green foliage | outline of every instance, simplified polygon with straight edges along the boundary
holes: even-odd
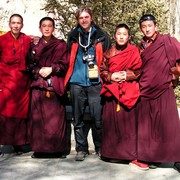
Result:
[[[65,36],[65,40],[67,37],[67,33],[75,26],[76,22],[75,15],[74,17],[75,12],[77,9],[77,2],[79,1],[72,0],[72,3],[62,2],[61,2],[58,0],[46,0],[46,5],[42,8],[48,12],[57,12],[58,14],[58,18],[54,20],[58,21],[58,25],[59,31],[61,31]]]
[[[67,33],[75,26],[76,22],[75,15],[74,17],[75,12],[79,6],[83,5],[87,5],[93,9],[94,21],[101,27],[108,32],[108,33],[113,41],[113,32],[116,26],[120,23],[126,23],[131,29],[132,39],[132,43],[138,44],[142,36],[141,32],[140,32],[138,23],[139,19],[143,14],[148,13],[152,13],[157,19],[159,27],[159,31],[163,33],[167,33],[167,23],[168,9],[164,7],[164,2],[159,2],[152,0],[95,0],[68,0],[64,1],[56,0],[48,0],[44,8],[46,10],[52,9],[56,9],[59,15],[60,20],[60,29],[64,34],[67,38]],[[169,0],[166,0],[166,3],[169,3]]]
[[[177,107],[180,108],[180,85],[178,85],[174,90],[176,98]]]
[[[116,26],[120,23],[125,23],[130,27],[132,36],[132,41],[134,44],[138,44],[140,39],[141,39],[142,35],[139,29],[139,24],[138,22],[141,16],[146,13],[150,13],[154,15],[157,19],[159,26],[159,30],[164,33],[168,32],[167,31],[167,20],[168,10],[164,7],[164,3],[156,2],[152,0],[117,0],[118,1],[110,0],[104,0],[102,1],[96,1],[98,2],[92,4],[92,9],[94,10],[94,14],[96,22],[97,23],[107,31],[111,37],[112,40],[113,38],[113,32]]]

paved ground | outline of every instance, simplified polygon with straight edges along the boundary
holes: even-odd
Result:
[[[68,155],[66,159],[35,159],[31,158],[32,152],[27,153],[20,155],[16,155],[13,151],[12,146],[4,146],[0,148],[6,153],[3,157],[0,157],[0,180],[180,180],[180,175],[177,171],[172,168],[173,164],[171,163],[166,163],[162,164],[159,168],[153,170],[143,171],[130,166],[125,163],[113,163],[105,162],[101,160],[95,155],[90,155],[82,162],[76,162],[74,159],[75,155],[74,144],[74,138],[72,134],[72,147],[70,155]],[[91,136],[91,132],[89,136],[90,151],[92,154],[93,150],[93,146]]]

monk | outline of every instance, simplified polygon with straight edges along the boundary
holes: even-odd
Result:
[[[17,14],[13,14],[9,20],[9,25],[10,31],[0,37],[0,144],[5,145],[13,145],[16,152],[21,150],[20,146],[24,145],[29,143],[28,138],[27,128],[28,122],[28,116],[30,97],[30,80],[28,75],[26,71],[26,57],[30,44],[31,38],[20,31],[23,27],[23,19],[21,15]]]
[[[28,56],[28,68],[32,78],[32,82],[31,87],[32,93],[30,113],[31,126],[30,133],[31,131],[31,136],[30,140],[32,149],[34,152],[31,158],[39,158],[62,157],[64,152],[66,148],[66,132],[65,109],[65,105],[64,96],[65,92],[64,87],[64,79],[68,66],[68,57],[67,48],[66,44],[64,40],[60,40],[54,37],[53,34],[55,27],[55,23],[53,19],[49,17],[45,17],[40,20],[39,24],[39,28],[42,34],[42,36],[39,41],[37,45],[32,44]]]
[[[104,103],[103,108],[102,123],[103,121],[102,134],[103,134],[101,152],[102,159],[104,158],[112,161],[123,160],[127,160],[135,162],[138,167],[142,169],[148,169],[148,165],[137,161],[137,128],[136,109],[136,105],[140,95],[139,85],[137,81],[142,63],[139,52],[138,48],[135,46],[130,44],[129,41],[131,37],[129,27],[125,24],[119,24],[115,29],[114,37],[116,42],[114,46],[109,50],[105,53],[105,57],[101,67],[101,76],[103,83],[101,93]]]
[[[177,108],[175,96],[173,88],[172,81],[180,75],[180,43],[173,37],[168,34],[162,34],[157,31],[157,25],[156,20],[154,16],[150,14],[146,14],[141,17],[139,22],[140,28],[144,36],[141,42],[140,47],[141,55],[143,64],[142,65],[142,71],[141,76],[139,81],[141,96],[140,101],[138,104],[138,157],[140,160],[156,164],[160,162],[176,162],[174,167],[180,172],[180,127],[180,123]]]

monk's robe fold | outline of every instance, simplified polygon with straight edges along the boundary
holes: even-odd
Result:
[[[16,40],[12,35],[10,31],[0,37],[0,144],[20,145],[24,144],[29,143],[28,136],[28,116],[30,100],[30,80],[29,76],[26,71],[26,57],[30,44],[31,38],[23,33],[20,33]]]
[[[165,92],[169,87],[170,83],[172,80],[172,72],[170,72],[170,69],[175,66],[176,62],[180,57],[180,52],[179,50],[180,46],[176,39],[174,38],[170,38],[169,35],[164,35],[159,34],[157,39],[156,40],[151,46],[144,50],[145,51],[141,54],[142,56],[143,61],[142,70],[142,75],[140,79],[140,81],[141,97],[145,99],[155,99],[157,98]],[[159,48],[156,47],[158,46]]]
[[[167,35],[158,34],[154,42],[144,50],[141,54],[142,58],[142,71],[141,76],[139,81],[141,94],[141,101],[137,104],[138,126],[138,145],[138,159],[143,161],[150,162],[180,162],[180,155],[179,151],[180,147],[180,123],[179,119],[174,91],[173,87],[169,86],[172,80],[172,74],[171,69],[176,63],[180,58],[180,43],[174,38]]]
[[[131,82],[125,81],[121,83],[114,82],[110,84],[103,84],[101,95],[109,97],[112,96],[116,97],[117,100],[121,103],[125,105],[126,107],[131,108],[135,105],[140,94],[138,82],[134,81]],[[128,69],[135,71],[136,70],[140,68],[142,64],[141,61],[139,54],[138,49],[133,46],[129,44],[128,44],[127,48],[122,51],[120,51],[115,55],[114,55],[109,58],[108,56],[110,55],[106,54],[105,57],[107,57],[109,59],[108,63],[109,68],[109,72],[114,73],[112,72],[124,71]]]
[[[33,151],[37,152],[56,153],[63,152],[66,148],[66,132],[65,109],[65,100],[63,96],[65,92],[64,83],[64,77],[67,71],[68,65],[68,59],[67,46],[64,40],[60,40],[52,36],[52,38],[46,43],[42,37],[37,45],[32,45],[28,55],[28,68],[32,74],[32,82],[31,87],[32,91],[31,104],[30,114],[31,128],[31,136],[30,140],[31,146]],[[52,73],[46,78],[41,77],[39,74],[39,70],[44,67],[52,67]],[[52,83],[53,84],[49,85],[47,79],[51,79]]]
[[[30,44],[31,38],[22,33],[21,33],[17,39],[14,39],[10,32],[8,32],[0,37],[0,55],[1,53],[0,62],[0,114],[4,116],[16,118],[26,118],[28,117],[28,113],[30,97],[29,92],[30,94],[30,81],[28,76],[26,72],[26,60],[25,58],[27,53],[30,46]]]

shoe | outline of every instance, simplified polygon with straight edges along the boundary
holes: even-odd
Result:
[[[77,152],[75,159],[75,161],[83,161],[86,157],[87,155],[88,157],[88,152],[78,151],[80,152]]]
[[[137,160],[134,160],[130,162],[129,165],[132,166],[136,167],[142,170],[148,170],[149,168],[148,164],[143,163]]]
[[[21,151],[24,153],[28,153],[32,151],[30,144],[23,144],[25,145],[21,145]]]
[[[180,173],[180,162],[175,162],[173,168],[176,170]]]
[[[66,158],[66,154],[62,154],[58,157],[61,159],[65,159]]]
[[[92,155],[96,155],[100,157],[101,157],[101,153],[98,151],[97,153],[96,151],[92,153]]]
[[[20,145],[13,145],[14,151],[16,154],[16,155],[20,155],[24,153],[23,152],[22,149]]]
[[[41,157],[41,153],[37,152],[34,152],[31,156],[31,158],[40,158]]]
[[[22,145],[13,145],[14,151],[15,153],[19,155],[24,153],[28,153],[28,152],[32,151],[32,150],[29,144],[24,144]]]
[[[58,158],[65,159],[66,157],[66,155],[58,152],[56,153],[52,153],[38,152],[34,152],[31,157],[34,158]]]
[[[122,160],[114,159],[113,159],[108,160],[112,163],[120,163],[121,161]]]
[[[0,158],[4,156],[4,153],[0,151]]]
[[[150,169],[154,169],[158,168],[158,166],[162,163],[153,162],[149,162],[148,164]]]

